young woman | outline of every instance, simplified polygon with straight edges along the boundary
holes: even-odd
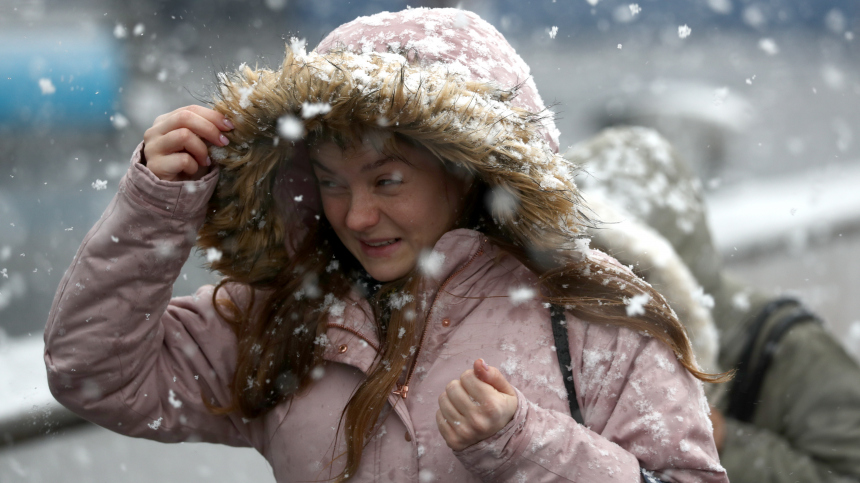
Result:
[[[294,41],[279,71],[245,69],[232,76],[221,76],[220,98],[212,110],[191,105],[160,117],[147,132],[114,201],[85,240],[57,293],[46,331],[46,360],[52,389],[58,400],[93,422],[125,434],[165,441],[205,441],[257,448],[271,464],[277,481],[638,481],[652,471],[665,482],[727,482],[717,457],[700,379],[715,379],[698,370],[682,326],[660,295],[618,263],[579,240],[587,221],[566,163],[557,153],[556,131],[522,60],[495,29],[472,13],[451,9],[413,9],[357,19],[334,30],[311,54]],[[217,287],[203,287],[193,296],[170,299],[171,286],[195,241],[225,278]],[[563,306],[570,367],[559,367],[549,305]],[[572,418],[568,395],[579,404],[583,425]],[[565,375],[572,378],[575,395],[566,386]]]

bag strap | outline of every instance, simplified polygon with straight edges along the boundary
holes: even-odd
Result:
[[[563,307],[555,304],[550,304],[550,311],[551,322],[557,357],[562,374],[562,378],[568,395],[568,400],[571,416],[581,425],[584,421],[578,403],[576,395],[576,391],[574,383],[566,319]]]
[[[566,318],[563,307],[555,304],[550,304],[550,314],[552,330],[555,344],[556,352],[558,358],[564,384],[567,391],[570,411],[573,418],[578,424],[584,424],[582,414],[577,400],[574,382],[571,358],[569,346],[568,330],[566,322]],[[640,467],[641,481],[645,483],[665,483],[653,475],[650,471]]]
[[[819,318],[803,306],[797,299],[790,297],[782,297],[767,304],[760,312],[750,327],[748,338],[736,367],[736,376],[729,393],[729,403],[726,415],[743,422],[751,422],[754,415],[763,383],[781,339],[794,326],[804,322],[821,323]],[[776,311],[792,304],[795,308],[775,322],[767,333],[761,345],[762,350],[754,362],[755,350],[768,322]]]

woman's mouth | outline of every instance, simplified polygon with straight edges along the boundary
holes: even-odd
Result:
[[[372,257],[385,257],[390,255],[399,248],[401,240],[400,238],[392,238],[388,239],[360,240],[359,239],[362,250],[365,255]]]

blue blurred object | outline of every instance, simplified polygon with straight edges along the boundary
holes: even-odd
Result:
[[[55,30],[41,32],[35,36],[32,31],[7,31],[0,33],[0,124],[13,129],[52,125],[70,129],[84,128],[111,129],[110,119],[118,107],[120,86],[124,75],[120,49],[113,38],[105,33]]]

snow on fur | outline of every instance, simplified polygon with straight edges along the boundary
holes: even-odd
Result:
[[[471,69],[452,68],[451,62],[410,61],[408,50],[352,52],[341,45],[323,53],[315,51],[306,54],[294,43],[287,48],[285,60],[279,70],[253,69],[244,64],[237,73],[218,75],[221,84],[215,109],[227,116],[237,127],[228,133],[230,145],[214,149],[210,156],[222,166],[219,186],[211,200],[208,218],[200,233],[199,244],[203,249],[215,247],[224,254],[211,267],[227,275],[256,278],[273,274],[290,257],[285,238],[290,220],[283,214],[296,211],[290,201],[275,201],[271,188],[285,163],[303,163],[297,142],[275,142],[280,137],[297,138],[297,124],[285,128],[283,118],[299,120],[307,134],[325,129],[346,132],[357,126],[394,131],[414,139],[442,159],[459,164],[485,181],[493,189],[500,188],[517,203],[506,202],[498,221],[516,244],[549,250],[568,246],[587,224],[568,162],[556,152],[546,136],[549,113],[525,110],[519,97],[536,97],[536,91],[519,92],[530,87],[527,83],[502,87],[496,82],[475,81]],[[314,106],[314,117],[304,118],[310,106]]]

